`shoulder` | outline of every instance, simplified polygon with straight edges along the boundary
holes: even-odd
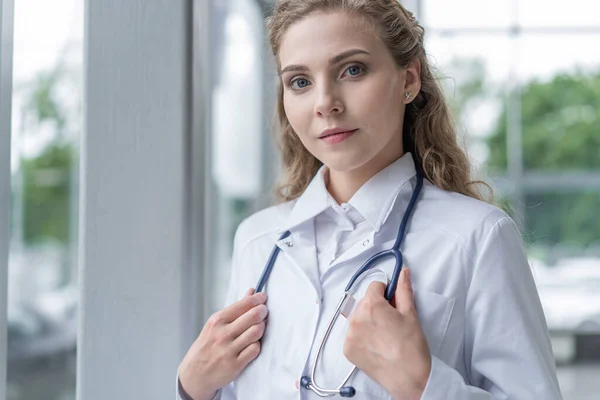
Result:
[[[518,230],[510,216],[503,210],[495,205],[457,193],[445,191],[426,181],[421,199],[419,203],[419,214],[429,228],[451,238],[472,255],[476,252],[480,245],[499,225],[506,229],[514,230],[515,236],[520,237]]]
[[[425,180],[423,194],[419,204],[426,213],[426,216],[438,221],[444,221],[459,230],[483,223],[490,223],[494,224],[497,220],[508,217],[505,211],[494,205],[459,193],[446,191]]]
[[[270,238],[277,235],[280,231],[281,227],[295,204],[295,199],[269,207],[254,213],[243,220],[237,228],[234,241],[234,246],[237,251],[240,251],[249,244],[258,240],[266,237]]]

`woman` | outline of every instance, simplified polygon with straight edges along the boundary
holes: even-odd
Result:
[[[433,76],[423,49],[423,29],[396,0],[280,0],[268,22],[271,46],[277,61],[280,79],[278,110],[285,177],[280,192],[284,202],[248,217],[236,232],[228,306],[211,317],[179,367],[178,396],[193,399],[315,399],[328,394],[353,396],[358,399],[528,399],[561,399],[547,327],[519,233],[513,221],[501,210],[485,202],[471,179],[468,159],[457,143],[456,133],[439,86]],[[347,303],[320,352],[320,345],[339,299],[351,277],[370,256],[394,246],[401,221],[408,209],[409,219],[401,247],[404,267],[394,290],[394,259],[382,261],[357,284],[357,304]],[[275,244],[280,250],[264,293],[252,293]],[[359,368],[344,382],[353,365]],[[389,280],[392,290],[384,297]]]

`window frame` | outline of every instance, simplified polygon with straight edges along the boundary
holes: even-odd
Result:
[[[207,206],[203,172],[207,161],[204,137],[206,133],[205,61],[193,56],[194,47],[201,49],[207,44],[209,0],[153,3],[151,8],[145,0],[86,2],[84,6],[84,126],[81,144],[79,250],[79,322],[77,356],[76,399],[91,400],[113,398],[168,398],[175,395],[177,367],[198,333],[205,283],[205,228],[204,211]]]
[[[10,210],[11,196],[11,121],[12,99],[12,71],[14,23],[14,0],[0,0],[0,141],[0,221],[3,221],[0,225],[0,349],[7,349],[7,317],[8,295],[8,258],[9,252],[11,216]],[[0,354],[0,399],[6,398],[7,352],[3,350]]]

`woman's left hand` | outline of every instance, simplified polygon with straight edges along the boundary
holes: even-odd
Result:
[[[353,364],[382,386],[397,400],[416,400],[420,399],[428,380],[431,369],[431,357],[427,342],[421,327],[415,307],[409,268],[403,267],[394,297],[395,308],[384,297],[386,285],[381,282],[374,282],[370,284],[365,295],[351,315],[349,321],[349,328],[344,345],[344,355]]]

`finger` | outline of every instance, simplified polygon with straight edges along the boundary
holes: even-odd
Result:
[[[369,285],[365,294],[365,297],[380,298],[384,296],[385,294],[386,284],[380,281],[374,281],[369,284]]]
[[[242,315],[234,321],[228,326],[228,330],[232,338],[236,338],[252,326],[263,322],[268,314],[268,310],[264,303],[256,306]]]
[[[260,304],[265,304],[267,296],[265,292],[261,292],[246,296],[240,300],[225,308],[221,312],[221,317],[224,323],[230,323],[236,320],[241,316],[256,306]]]
[[[238,356],[238,360],[244,367],[253,360],[260,354],[261,346],[261,342],[253,342],[241,351]]]
[[[233,348],[236,352],[240,352],[252,343],[259,341],[263,337],[266,327],[265,320],[260,323],[251,326],[235,339],[232,344]]]
[[[247,297],[253,294],[254,294],[255,290],[254,288],[252,288],[248,289],[248,290],[244,296],[245,297]]]
[[[395,301],[395,306],[398,311],[403,315],[407,315],[415,311],[414,302],[414,298],[410,274],[410,270],[408,267],[404,267],[401,272],[400,279],[397,286],[394,297]]]

